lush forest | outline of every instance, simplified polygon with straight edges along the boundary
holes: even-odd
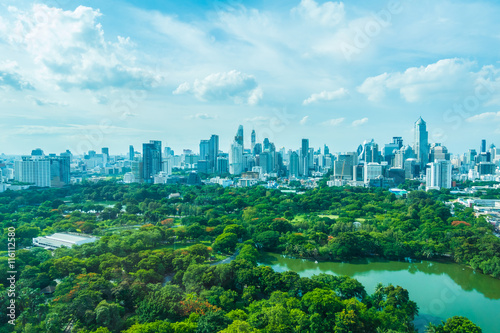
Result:
[[[22,332],[252,332],[414,332],[412,321],[419,311],[407,291],[399,286],[382,286],[368,291],[355,279],[322,274],[307,279],[293,272],[278,273],[257,264],[259,250],[279,252],[292,256],[320,260],[347,260],[358,257],[411,258],[448,260],[467,265],[484,274],[500,277],[500,241],[492,232],[493,227],[482,218],[474,218],[473,209],[455,205],[453,217],[444,202],[454,197],[447,191],[411,191],[406,199],[380,189],[321,187],[301,193],[283,192],[262,187],[225,189],[218,186],[197,186],[120,184],[115,182],[99,182],[54,189],[36,189],[18,192],[8,191],[0,194],[0,222],[3,232],[0,249],[7,249],[8,230],[16,229],[17,315],[15,331]],[[78,232],[100,236],[97,242],[51,252],[42,248],[20,249],[30,245],[33,237],[51,234],[55,232]],[[480,332],[479,328],[465,318],[455,317],[440,325],[428,327],[434,332],[455,332],[459,326],[466,332]],[[2,251],[0,281],[7,281],[7,256]],[[0,306],[5,309],[8,301],[5,284],[1,289]],[[216,262],[236,252],[236,259],[226,265]],[[0,331],[12,331],[6,317],[2,317]],[[40,289],[56,285],[54,294],[43,294]]]

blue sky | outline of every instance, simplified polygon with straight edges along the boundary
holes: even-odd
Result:
[[[260,142],[267,136],[279,147],[298,149],[301,138],[309,138],[312,147],[330,146],[331,152],[352,151],[361,143],[372,138],[381,145],[391,141],[392,136],[402,136],[407,144],[413,144],[413,124],[421,115],[428,123],[430,142],[440,142],[456,154],[478,147],[482,138],[493,144],[500,133],[500,5],[496,2],[426,1],[371,1],[327,2],[310,0],[282,1],[90,1],[54,0],[46,2],[4,1],[0,8],[0,153],[26,154],[36,147],[56,153],[69,149],[76,154],[106,146],[114,153],[126,153],[130,143],[137,147],[151,139],[161,140],[179,152],[183,148],[198,150],[199,140],[219,133],[221,149],[227,151],[240,123],[244,126],[246,143],[250,140],[250,130],[255,129]]]

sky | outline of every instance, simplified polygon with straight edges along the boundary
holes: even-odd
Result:
[[[239,124],[244,126],[246,147],[250,142],[250,133],[254,128],[259,142],[268,137],[278,148],[297,149],[305,137],[315,149],[327,144],[332,152],[355,151],[359,144],[372,138],[381,146],[392,141],[392,136],[402,136],[405,144],[414,143],[413,125],[420,116],[427,122],[430,142],[445,145],[452,154],[461,154],[472,148],[478,150],[482,138],[499,146],[500,122],[500,5],[497,1],[358,1],[340,2],[307,0],[247,1],[167,1],[89,1],[55,0],[34,2],[6,0],[0,4],[0,154],[28,154],[37,146],[47,153],[59,153],[69,149],[76,155],[109,146],[111,155],[126,153],[130,144],[140,151],[143,142],[159,140],[179,153],[184,149],[199,150],[199,141],[215,134],[220,135],[220,149],[228,151]]]

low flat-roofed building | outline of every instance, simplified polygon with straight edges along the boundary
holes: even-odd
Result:
[[[63,233],[56,233],[50,236],[45,236],[33,238],[33,245],[53,250],[64,246],[69,248],[75,245],[80,245],[93,242],[98,238],[84,235],[78,235]]]

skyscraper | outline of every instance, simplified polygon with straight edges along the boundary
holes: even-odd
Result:
[[[428,162],[429,151],[428,134],[425,121],[420,117],[415,124],[415,145],[414,150],[417,156],[417,159],[423,171]]]
[[[161,145],[161,141],[150,140],[150,143],[143,143],[143,177],[145,182],[152,183],[153,181],[153,177],[161,171],[162,171],[162,162]]]
[[[309,157],[309,140],[307,139],[302,139],[302,143],[299,156],[299,174],[302,176],[308,177],[309,175],[309,168],[310,164]]]
[[[480,152],[483,153],[487,152],[486,151],[486,141],[484,138],[481,142],[481,148]]]
[[[231,145],[229,155],[229,173],[235,175],[241,174],[243,170],[243,127],[241,124],[239,127],[233,143]]]
[[[289,173],[289,177],[291,178],[293,177],[298,178],[299,176],[299,158],[298,154],[295,151],[290,154]]]
[[[432,189],[451,188],[452,170],[452,166],[450,161],[446,160],[436,160],[436,161],[427,165],[426,172],[426,190]]]
[[[210,172],[214,173],[219,171],[217,167],[218,166],[217,162],[219,149],[219,136],[217,135],[212,135],[209,141],[209,149],[208,156],[209,166]]]
[[[253,153],[256,142],[256,135],[255,130],[252,130],[251,135],[251,149],[252,153]]]
[[[235,142],[242,146],[242,149],[244,146],[244,142],[243,144],[244,138],[243,126],[241,125],[239,125],[237,133],[235,137]]]
[[[134,148],[133,145],[130,145],[129,148],[129,160],[132,161],[134,160],[135,154]]]

